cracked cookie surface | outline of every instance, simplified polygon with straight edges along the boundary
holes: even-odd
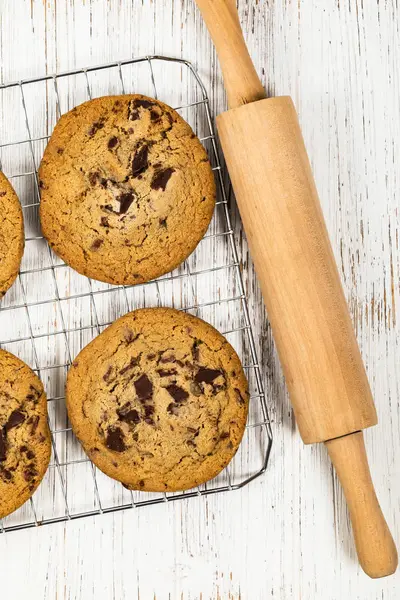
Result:
[[[121,482],[130,489],[149,491],[173,491],[189,489],[215,477],[230,461],[236,452],[243,435],[247,418],[249,398],[247,381],[239,358],[226,339],[209,324],[191,315],[169,308],[138,309],[117,320],[82,350],[72,365],[67,378],[67,408],[73,429],[89,457],[104,473]]]
[[[43,232],[52,248],[63,260],[80,273],[101,281],[116,284],[132,284],[145,282],[173,270],[193,251],[206,232],[215,207],[215,181],[206,152],[188,124],[171,108],[159,101],[140,95],[99,97],[81,105],[61,117],[56,126],[45,152],[39,171],[41,194],[40,215]]]
[[[3,173],[0,172],[0,299],[13,284],[17,276],[24,249],[24,231],[22,209],[18,198],[13,188]]]
[[[39,485],[48,467],[51,450],[50,434],[47,421],[47,402],[41,381],[28,366],[15,356],[0,349],[0,518],[4,517],[23,505],[32,495]]]

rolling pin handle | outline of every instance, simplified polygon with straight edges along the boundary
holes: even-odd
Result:
[[[398,561],[397,550],[378,501],[372,481],[362,431],[324,442],[343,488],[349,509],[358,557],[361,565],[366,574],[373,578],[379,578],[393,574],[397,567]]]

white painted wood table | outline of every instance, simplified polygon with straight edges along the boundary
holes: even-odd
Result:
[[[358,567],[343,495],[323,447],[304,447],[298,435],[241,226],[233,206],[233,218],[274,434],[273,452],[267,473],[239,491],[170,503],[0,535],[0,597],[37,600],[70,599],[242,599],[394,600],[400,598],[400,574],[378,582],[368,579]],[[399,153],[400,149],[399,6],[395,0],[348,0],[239,0],[240,14],[246,37],[257,68],[271,94],[291,94],[297,106],[333,244],[375,398],[380,421],[379,426],[366,432],[367,446],[378,494],[396,541],[400,544],[400,247]],[[224,110],[225,99],[220,72],[211,42],[192,0],[3,0],[0,5],[0,62],[2,83],[153,53],[187,58],[195,64],[208,89],[213,113]],[[14,113],[1,116],[12,129]]]

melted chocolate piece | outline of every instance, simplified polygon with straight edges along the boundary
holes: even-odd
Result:
[[[160,376],[161,377],[167,377],[173,375],[177,375],[177,370],[175,369],[165,370],[167,369],[158,369],[157,372]]]
[[[6,444],[6,438],[5,433],[3,429],[1,429],[0,432],[0,461],[4,461],[6,458],[6,449],[7,451]]]
[[[6,432],[13,428],[18,426],[24,422],[26,418],[26,417],[22,412],[18,410],[14,410],[11,414],[7,422],[4,427],[4,431]]]
[[[235,393],[236,392],[238,403],[242,405],[245,404],[246,400],[243,397],[239,389],[238,388],[234,388]]]
[[[150,111],[150,115],[151,121],[156,122],[160,120],[162,116],[162,113],[158,113],[157,110],[153,109]]]
[[[203,367],[200,367],[195,377],[195,381],[198,383],[202,383],[203,382],[207,383],[211,383],[218,377],[222,375],[222,373],[220,370],[216,370]]]
[[[109,222],[107,217],[101,217],[100,224],[103,227],[109,227]]]
[[[39,422],[39,416],[37,415],[33,416],[32,416],[28,419],[27,423],[32,425],[31,430],[31,434],[34,434],[38,426]]]
[[[117,410],[118,417],[124,422],[136,424],[140,422],[140,416],[138,411],[133,409],[131,409],[129,404],[128,404],[123,407],[122,408]]]
[[[106,382],[108,382],[110,378],[112,371],[112,366],[110,365],[107,370],[105,374],[103,376],[103,380]]]
[[[114,148],[117,146],[119,141],[117,137],[114,136],[110,138],[108,142],[108,149],[112,150]]]
[[[97,250],[101,247],[104,242],[102,239],[99,238],[95,240],[94,241],[92,244],[90,249],[93,251]]]
[[[121,375],[123,375],[127,372],[135,367],[139,362],[139,357],[132,357],[129,363],[119,371],[120,376]]]
[[[153,386],[147,375],[143,374],[139,379],[134,382],[135,389],[138,396],[141,401],[147,400],[151,398],[153,394]]]
[[[180,406],[180,405],[173,402],[169,404],[167,408],[167,412],[176,416],[178,415],[178,410]]]
[[[161,190],[165,191],[169,180],[175,170],[174,168],[167,168],[155,173],[151,183],[151,188],[155,190]]]
[[[189,397],[189,395],[184,389],[174,384],[167,386],[166,389],[168,392],[177,403],[183,402],[185,400]]]
[[[92,127],[89,129],[88,133],[89,137],[93,137],[97,132],[98,131],[104,127],[104,120],[100,120],[97,122],[93,123]]]
[[[110,449],[117,452],[122,452],[126,450],[126,447],[124,441],[124,436],[122,430],[118,427],[113,428],[109,427],[107,433],[106,442],[106,446]]]
[[[118,202],[120,203],[120,207],[119,214],[126,214],[132,204],[134,200],[134,196],[133,192],[129,192],[125,193],[122,193],[118,198]]]
[[[223,432],[220,436],[220,438],[221,440],[229,438],[230,435],[229,432]]]
[[[147,145],[144,145],[136,152],[132,162],[132,174],[134,178],[139,176],[142,173],[147,170],[149,165],[148,160],[148,155],[149,149]]]

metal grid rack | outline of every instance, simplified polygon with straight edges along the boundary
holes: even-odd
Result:
[[[194,67],[188,61],[158,56],[149,56],[2,85],[0,89],[0,166],[13,183],[23,205],[26,234],[25,254],[17,282],[0,303],[0,346],[14,353],[31,365],[41,378],[47,391],[52,444],[52,457],[46,477],[30,502],[0,522],[0,533],[108,512],[242,488],[265,471],[271,449],[272,437],[249,312],[230,218],[223,170],[220,163],[206,89]],[[77,104],[95,96],[120,93],[146,93],[170,104],[190,123],[207,149],[218,181],[218,195],[216,212],[208,232],[196,250],[179,269],[154,281],[135,286],[112,286],[82,277],[62,262],[51,250],[41,235],[38,214],[40,198],[37,170],[45,146],[58,117]],[[249,419],[243,442],[234,460],[216,479],[196,489],[181,493],[150,494],[143,492],[130,492],[98,471],[85,455],[74,437],[65,411],[64,386],[67,370],[75,355],[114,319],[135,308],[156,305],[174,306],[202,317],[220,330],[238,351],[248,376],[251,395]]]

